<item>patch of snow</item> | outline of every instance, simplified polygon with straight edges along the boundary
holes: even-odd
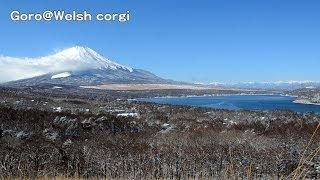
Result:
[[[313,86],[310,86],[306,87],[306,89],[313,89],[317,88]]]
[[[57,116],[54,120],[54,122],[53,120],[54,124],[69,124],[67,123],[72,122],[66,117],[61,117]]]
[[[167,123],[166,123],[162,125],[163,128],[167,128],[171,125]]]
[[[69,139],[67,140],[63,143],[63,146],[70,146],[73,142]]]
[[[166,123],[162,125],[163,130],[160,131],[160,133],[164,134],[169,132],[170,131],[174,129],[174,126],[171,125],[167,123]]]
[[[57,108],[53,108],[55,112],[62,112],[62,108],[60,107],[55,107]]]
[[[52,76],[51,79],[65,78],[71,76],[71,73],[67,72],[62,73],[58,74]]]
[[[45,137],[49,140],[54,141],[57,139],[59,134],[52,129],[50,127],[48,130],[48,128],[44,130],[43,133]]]
[[[31,135],[29,133],[22,131],[21,131],[17,133],[16,136],[18,139],[26,139]]]
[[[116,117],[137,117],[140,115],[137,113],[121,113],[116,115],[118,116]]]

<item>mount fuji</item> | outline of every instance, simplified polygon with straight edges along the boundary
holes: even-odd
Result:
[[[110,83],[169,83],[174,83],[174,81],[163,79],[147,71],[140,69],[136,69],[122,65],[108,59],[87,47],[76,46],[64,50],[52,55],[38,58],[16,58],[0,56],[0,76],[7,78],[2,81],[11,81],[5,83],[5,85],[32,86],[43,84],[67,85],[80,86],[87,86],[100,85]]]

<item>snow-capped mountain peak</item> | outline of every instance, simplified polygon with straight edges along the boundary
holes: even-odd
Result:
[[[93,56],[93,54],[97,54],[96,52],[89,48],[88,47],[74,46],[75,47],[68,48],[63,50],[59,52],[54,55],[55,56],[63,58],[78,59],[89,57]]]
[[[96,52],[90,48],[86,47],[76,46],[64,50],[57,53],[51,56],[51,58],[55,59],[66,60],[73,61],[77,61],[74,63],[82,63],[88,66],[88,68],[105,69],[110,69],[114,70],[119,69],[126,70],[132,72],[133,70],[132,68],[122,65],[121,65],[106,58]]]

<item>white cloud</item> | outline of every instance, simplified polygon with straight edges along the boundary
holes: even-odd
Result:
[[[80,62],[75,59],[59,58],[53,55],[45,57],[37,58],[17,58],[2,56],[0,56],[0,82],[5,82],[29,78],[42,75],[47,73],[54,72],[68,71],[84,69],[88,67],[85,62]]]

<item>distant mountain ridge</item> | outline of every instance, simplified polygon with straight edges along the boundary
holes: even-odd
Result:
[[[320,82],[310,81],[277,81],[273,82],[249,82],[229,83],[225,83],[215,82],[211,83],[212,86],[227,87],[239,88],[258,89],[282,90],[292,90],[296,89],[307,88],[311,89],[320,87]]]

